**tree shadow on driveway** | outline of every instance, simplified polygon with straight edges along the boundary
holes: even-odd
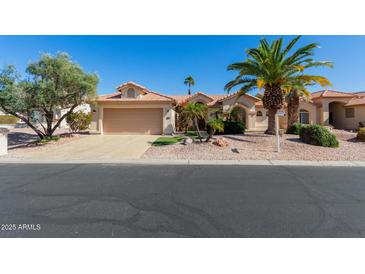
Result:
[[[8,147],[10,150],[16,148],[27,146],[33,143],[34,143],[34,141],[38,140],[38,136],[35,134],[28,133],[22,132],[10,132],[8,135]]]

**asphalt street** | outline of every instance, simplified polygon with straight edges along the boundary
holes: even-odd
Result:
[[[0,237],[363,237],[365,233],[365,167],[232,166],[167,165],[87,164],[0,164]]]

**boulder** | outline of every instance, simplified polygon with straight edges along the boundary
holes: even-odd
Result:
[[[188,144],[192,144],[193,142],[192,138],[188,137],[186,139],[185,137],[183,144],[188,145]]]
[[[216,139],[213,143],[213,144],[218,146],[220,147],[224,147],[228,146],[228,142],[223,138],[220,138]]]

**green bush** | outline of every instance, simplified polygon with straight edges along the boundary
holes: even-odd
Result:
[[[224,125],[224,130],[223,134],[244,134],[245,132],[245,124],[241,122],[229,121],[223,121]]]
[[[310,126],[301,127],[300,132],[300,139],[304,142],[308,144],[319,146],[328,147],[337,147],[339,146],[339,142],[337,141],[336,136],[332,133],[326,128],[322,126],[318,125],[308,125]]]
[[[0,115],[0,124],[16,124],[19,119],[17,117],[10,115]]]
[[[365,127],[360,128],[358,129],[356,139],[359,141],[365,142]]]
[[[68,124],[72,132],[77,132],[88,129],[91,123],[92,119],[92,113],[86,113],[79,111],[77,112],[71,113],[68,117],[67,115],[66,121]]]
[[[300,133],[300,129],[303,127],[305,127],[309,125],[298,123],[294,123],[293,125],[288,128],[286,133],[288,134],[292,134],[299,135]]]

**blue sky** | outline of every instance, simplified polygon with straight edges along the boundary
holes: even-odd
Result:
[[[88,72],[96,72],[101,77],[97,93],[102,94],[115,92],[115,87],[126,81],[133,81],[141,84],[153,90],[167,94],[185,94],[187,89],[183,82],[185,76],[192,75],[196,81],[196,85],[192,90],[215,94],[224,93],[223,86],[235,76],[235,72],[226,71],[227,65],[245,59],[245,49],[257,46],[260,38],[265,37],[271,40],[280,36],[248,36],[243,36],[0,36],[0,65],[14,64],[22,74],[27,64],[38,59],[41,53],[55,53],[59,51],[66,52]],[[316,60],[334,61],[334,69],[316,69],[310,72],[326,76],[333,84],[335,90],[346,91],[365,91],[365,36],[303,36],[297,46],[315,42],[319,43],[321,47],[316,52]],[[284,36],[286,42],[295,36]],[[312,92],[321,88],[311,87]]]

